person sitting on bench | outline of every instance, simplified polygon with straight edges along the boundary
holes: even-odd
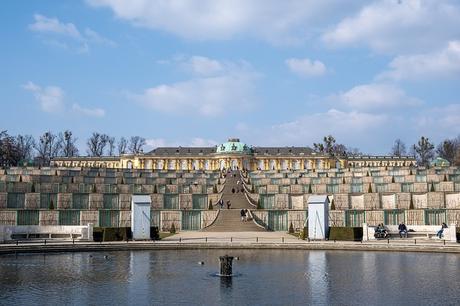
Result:
[[[403,234],[404,235],[406,239],[408,236],[408,231],[406,225],[404,223],[400,223],[398,227],[399,235],[401,239]]]
[[[443,222],[441,226],[441,228],[437,233],[438,238],[440,239],[442,238],[444,229],[448,227],[446,223]]]

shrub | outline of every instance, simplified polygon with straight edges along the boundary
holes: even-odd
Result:
[[[160,239],[159,232],[159,228],[157,227],[150,227],[150,238],[153,240],[158,240]]]
[[[171,234],[175,234],[176,232],[176,228],[174,223],[173,222],[170,228],[170,232]]]
[[[257,201],[257,209],[262,209],[261,204],[260,197]]]
[[[33,182],[31,188],[31,193],[35,193],[36,192],[35,189],[35,185]]]
[[[358,241],[362,240],[363,234],[363,232],[362,227],[331,227],[329,233],[329,240],[335,240],[354,241]]]
[[[291,235],[292,234],[294,233],[294,229],[293,224],[291,221],[288,231]]]
[[[434,183],[433,182],[431,183],[430,192],[435,192]]]
[[[296,186],[298,183],[298,179],[296,177],[295,182]]]
[[[54,206],[53,199],[51,199],[49,204],[49,208],[50,210],[54,210]]]
[[[414,209],[414,204],[413,199],[411,194],[409,209]]]
[[[312,189],[311,184],[309,184],[308,193],[311,194],[312,193]]]
[[[307,227],[304,227],[301,231],[299,235],[299,237],[300,239],[305,240],[307,238],[308,234]]]
[[[156,194],[158,193],[157,189],[157,185],[154,185],[153,193]]]
[[[218,193],[217,185],[214,185],[213,188],[213,193]]]
[[[368,193],[372,193],[372,188],[371,183],[369,183],[368,192]]]
[[[394,183],[395,183],[395,177],[393,175],[392,178],[391,182]]]
[[[331,204],[331,208],[329,209],[333,210],[337,209],[335,208],[335,204],[334,199],[332,199]]]

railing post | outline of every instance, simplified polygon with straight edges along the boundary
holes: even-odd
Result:
[[[179,237],[179,243],[181,243],[181,237]]]
[[[443,243],[443,245],[445,245],[445,241],[446,242],[444,238]]]
[[[233,241],[233,237],[230,237],[230,241],[232,242]]]
[[[205,241],[207,244],[208,239],[209,238],[205,237]]]
[[[284,243],[284,237],[282,237],[282,243]]]
[[[416,244],[416,239],[414,239],[414,244]]]
[[[44,245],[46,245],[46,239],[44,239]]]
[[[19,241],[20,240],[16,240],[16,245],[18,245]]]
[[[258,237],[256,237],[256,243],[258,243]]]
[[[387,244],[389,244],[389,239],[387,239]]]

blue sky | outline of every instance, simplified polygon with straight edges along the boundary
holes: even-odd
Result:
[[[85,152],[85,141],[94,130],[118,137],[136,135],[146,137],[149,148],[171,145],[213,145],[234,136],[251,145],[310,145],[330,133],[340,142],[368,153],[388,153],[394,140],[399,138],[411,145],[423,134],[437,143],[460,134],[460,1],[416,0],[360,1],[275,1],[269,0],[201,1],[113,0],[57,1],[7,1],[0,12],[2,45],[0,49],[1,115],[0,129],[6,129],[12,134],[30,134],[37,136],[47,130],[58,132],[70,128],[79,139],[80,152]]]

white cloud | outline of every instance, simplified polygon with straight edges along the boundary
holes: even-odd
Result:
[[[60,88],[56,86],[48,86],[43,88],[33,83],[30,80],[27,84],[23,85],[23,88],[33,93],[35,98],[39,103],[42,110],[50,113],[57,112],[61,112],[64,108],[64,91]]]
[[[371,141],[375,135],[373,132],[378,131],[388,123],[388,117],[384,114],[374,114],[363,112],[354,111],[346,112],[335,109],[327,110],[329,111],[303,115],[295,120],[275,125],[268,129],[259,130],[259,135],[255,138],[266,139],[270,145],[306,145],[310,146],[313,142],[317,142],[322,136],[330,134],[335,136],[338,141],[349,145],[367,140]]]
[[[192,79],[180,82],[169,84],[163,84],[146,89],[142,94],[128,94],[128,97],[135,100],[152,109],[165,113],[210,116],[217,116],[226,113],[232,113],[244,111],[250,108],[254,102],[253,89],[253,82],[259,76],[250,68],[248,64],[243,62],[239,63],[223,62],[203,57],[198,57],[194,57],[181,59],[178,64],[188,67],[192,67],[191,71],[194,76]]]
[[[198,137],[195,137],[187,141],[168,141],[163,138],[157,138],[147,139],[146,142],[146,147],[150,149],[152,149],[160,147],[176,147],[181,146],[188,147],[186,146],[195,147],[212,147],[218,144],[215,140],[202,138]]]
[[[316,60],[314,61],[307,58],[303,59],[291,58],[285,61],[286,64],[291,71],[296,74],[301,76],[308,77],[321,76],[326,73],[326,66],[320,61]]]
[[[337,26],[324,34],[323,39],[326,43],[333,46],[354,45],[366,45],[378,52],[390,53],[411,52],[416,50],[427,49],[433,50],[447,41],[454,39],[460,35],[460,11],[455,1],[421,0],[386,0],[382,1],[376,1],[362,8],[356,16],[342,20]]]
[[[450,41],[447,46],[443,50],[431,53],[402,56],[398,56],[389,64],[390,70],[384,72],[377,77],[377,79],[407,80],[412,80],[435,79],[449,77],[460,77],[460,41],[456,41]]]
[[[449,104],[442,107],[437,107],[425,109],[416,114],[411,120],[411,124],[420,135],[428,135],[432,137],[437,137],[440,139],[448,137],[457,137],[460,133],[460,103],[456,104]]]
[[[201,56],[193,56],[187,61],[187,65],[194,74],[199,75],[206,76],[213,75],[220,72],[224,69],[223,65],[218,61],[216,60]]]
[[[116,45],[113,41],[103,37],[92,29],[87,28],[82,32],[72,23],[63,23],[57,18],[50,18],[39,14],[35,14],[34,17],[35,22],[29,25],[30,30],[46,36],[45,42],[51,45],[55,45],[67,48],[70,48],[69,44],[73,44],[77,43],[79,52],[89,52],[89,44],[104,44],[112,47]]]
[[[102,117],[105,116],[105,110],[98,108],[85,108],[76,103],[73,104],[71,109],[68,109],[65,102],[65,94],[64,90],[57,86],[52,86],[42,87],[30,81],[22,86],[26,90],[32,92],[35,98],[39,103],[42,111],[50,113],[72,112],[82,114],[86,116]]]
[[[190,143],[190,146],[195,147],[210,147],[215,146],[219,143],[218,142],[214,140],[201,138],[200,137],[196,137],[192,139]]]
[[[47,33],[54,33],[59,34],[77,39],[82,41],[83,38],[81,34],[73,23],[64,23],[60,22],[57,18],[49,18],[45,16],[38,14],[34,15],[35,22],[29,25],[29,29],[36,32]]]
[[[400,88],[396,86],[388,84],[371,83],[371,84],[358,85],[343,93],[329,97],[329,100],[344,105],[353,110],[380,110],[384,109],[388,110],[394,108],[400,109],[404,106],[416,106],[421,104],[421,101],[415,98],[409,96]]]
[[[281,1],[275,0],[235,0],[231,1],[221,0],[205,0],[197,2],[192,0],[169,1],[165,0],[133,0],[129,1],[109,0],[86,0],[92,7],[106,7],[111,9],[118,18],[128,21],[135,25],[168,32],[187,39],[200,40],[214,39],[219,40],[224,40],[242,35],[255,37],[275,43],[303,41],[317,31],[318,26],[324,23],[328,20],[340,18],[364,1],[316,1],[294,0]]]
[[[100,108],[96,108],[90,109],[92,108],[86,108],[82,107],[78,104],[73,104],[72,106],[72,110],[77,113],[82,114],[87,116],[96,117],[104,117],[105,115],[105,110]]]

